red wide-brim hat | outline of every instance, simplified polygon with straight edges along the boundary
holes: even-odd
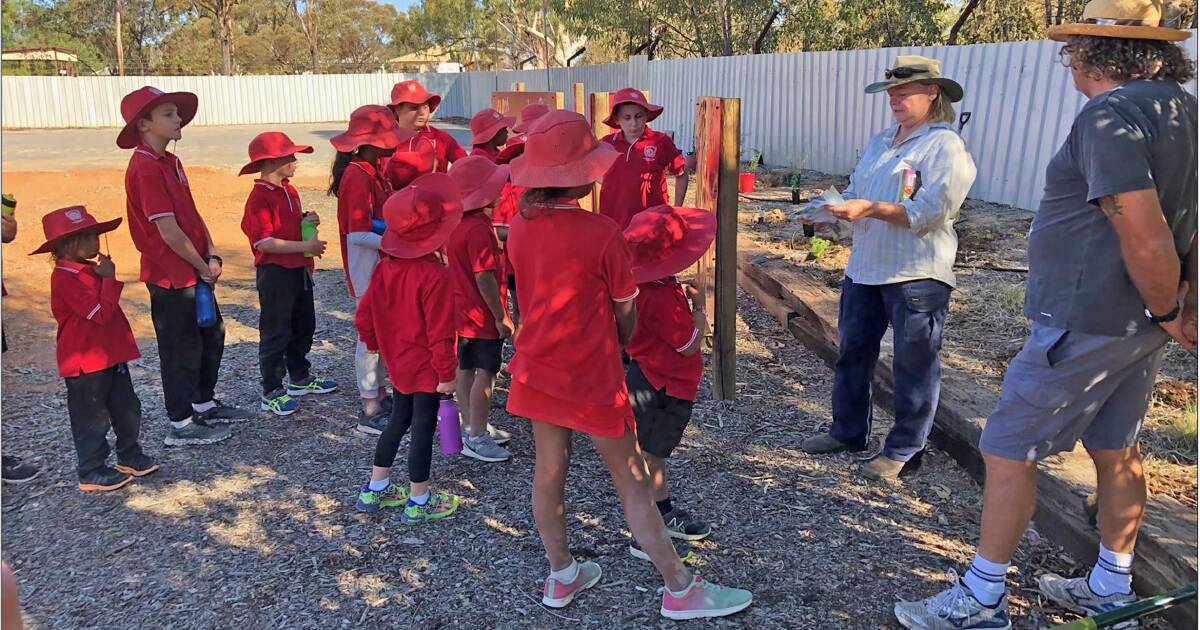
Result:
[[[635,282],[639,283],[650,282],[678,274],[695,264],[709,249],[715,237],[718,222],[714,213],[701,209],[660,205],[635,214],[623,234],[633,254],[632,269]]]
[[[516,118],[509,116],[504,116],[494,109],[486,108],[473,116],[469,124],[472,136],[470,141],[472,145],[483,144],[491,140],[503,129],[510,128],[516,123]]]
[[[514,133],[523,134],[528,132],[536,120],[551,111],[550,107],[544,103],[536,102],[538,103],[531,103],[522,108],[519,118],[519,123],[513,127]]]
[[[606,174],[619,155],[613,147],[596,139],[587,120],[575,112],[555,110],[540,118],[534,128],[528,135],[523,154],[511,161],[511,176],[513,185],[529,188],[570,188],[594,183]]]
[[[313,153],[313,147],[308,145],[297,145],[285,134],[281,132],[264,132],[255,137],[249,144],[248,152],[250,160],[239,172],[239,176],[259,172],[263,161],[270,159],[276,159],[300,153]]]
[[[660,116],[663,110],[662,106],[649,103],[642,92],[634,88],[623,88],[612,95],[610,103],[610,111],[608,117],[603,120],[604,124],[615,129],[620,127],[615,118],[617,109],[624,104],[635,104],[647,110],[646,123],[651,122]]]
[[[395,149],[415,136],[417,132],[399,127],[393,114],[387,107],[376,105],[365,105],[354,110],[350,117],[347,131],[331,137],[329,141],[337,151],[346,153],[355,151],[362,146],[372,146],[382,149]]]
[[[430,173],[421,176],[400,191],[394,194],[384,203],[383,212],[387,227],[380,243],[380,250],[393,257],[409,259],[418,258],[434,252],[444,245],[455,228],[461,223],[463,212],[461,193],[451,177],[444,173]]]
[[[88,212],[84,206],[72,206],[55,210],[43,216],[42,221],[44,233],[46,240],[40,247],[28,255],[35,255],[52,252],[55,244],[62,239],[86,231],[93,230],[100,234],[114,230],[121,224],[123,219],[119,217],[105,222],[99,222]]]
[[[137,122],[146,114],[162,103],[173,103],[177,106],[182,126],[186,126],[195,116],[198,108],[198,96],[189,92],[163,92],[154,87],[146,86],[126,95],[121,101],[120,110],[126,124],[119,133],[116,142],[121,149],[132,149],[141,142]]]
[[[454,162],[450,169],[449,173],[462,195],[462,205],[465,212],[487,207],[498,199],[510,175],[510,166],[500,165],[481,155],[472,155]]]
[[[437,109],[443,99],[440,95],[428,92],[417,80],[407,80],[398,83],[393,86],[389,105],[393,107],[405,103],[416,104],[429,103],[431,114]]]
[[[523,134],[511,138],[504,148],[500,152],[497,156],[496,161],[497,164],[507,164],[509,163],[524,152],[527,136]]]

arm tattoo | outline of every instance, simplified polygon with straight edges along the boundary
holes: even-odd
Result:
[[[1117,195],[1103,197],[1098,201],[1103,212],[1111,219],[1118,215],[1120,215],[1123,209],[1122,205],[1120,203]]]

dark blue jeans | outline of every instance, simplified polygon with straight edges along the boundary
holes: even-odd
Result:
[[[940,392],[940,352],[943,328],[952,289],[942,282],[927,279],[880,286],[857,284],[846,278],[842,285],[839,314],[839,357],[836,363],[833,390],[833,423],[829,431],[832,437],[854,447],[866,447],[873,420],[872,382],[883,336],[890,324],[894,332],[893,372],[895,377],[894,424],[885,441],[883,454],[892,459],[906,462],[923,449],[932,426]]]

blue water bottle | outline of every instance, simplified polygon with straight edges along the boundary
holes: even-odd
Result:
[[[212,286],[208,283],[202,280],[198,280],[195,290],[196,314],[197,325],[202,328],[209,328],[217,324],[217,309]]]
[[[371,223],[371,231],[376,234],[383,235],[386,230],[386,224],[384,220],[378,219],[373,219]]]

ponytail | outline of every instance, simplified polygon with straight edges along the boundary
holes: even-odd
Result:
[[[332,196],[337,196],[342,177],[346,169],[349,165],[354,154],[353,152],[342,152],[338,151],[332,164],[329,187],[328,186],[327,195]]]

